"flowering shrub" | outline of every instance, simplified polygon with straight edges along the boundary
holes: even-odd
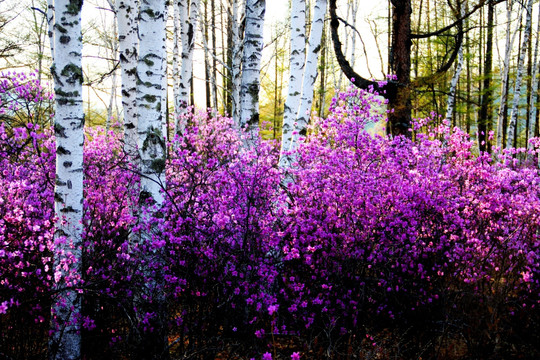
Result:
[[[256,149],[250,150],[241,149],[241,143],[230,118],[212,117],[203,112],[194,117],[185,131],[184,137],[171,145],[161,232],[153,246],[163,247],[165,256],[163,276],[171,298],[171,307],[177,310],[176,319],[178,335],[187,334],[190,347],[208,345],[220,335],[257,340],[253,333],[260,328],[261,320],[268,316],[267,308],[276,302],[272,286],[276,277],[275,258],[272,251],[278,241],[275,230],[275,209],[281,202],[279,190],[280,174],[276,167],[279,150],[272,143],[261,143]]]
[[[333,351],[339,350],[339,341],[350,346],[350,336],[362,339],[370,333],[396,327],[398,334],[415,333],[412,339],[403,339],[414,344],[412,350],[402,346],[400,355],[407,357],[430,350],[428,344],[443,336],[454,339],[465,336],[470,352],[478,351],[473,328],[487,327],[499,339],[509,335],[500,326],[481,313],[496,312],[501,316],[529,311],[538,314],[539,274],[539,175],[535,168],[514,166],[504,154],[498,162],[494,162],[488,154],[472,155],[473,142],[460,129],[443,126],[432,128],[423,120],[417,124],[427,126],[426,134],[418,133],[415,142],[399,137],[392,139],[371,136],[364,130],[374,98],[369,94],[363,96],[360,90],[352,90],[333,104],[328,119],[316,119],[314,133],[299,150],[298,165],[288,190],[291,195],[291,205],[282,211],[289,221],[282,240],[286,271],[282,278],[280,303],[288,310],[286,323],[295,323],[303,338],[306,331],[318,333]],[[507,320],[514,323],[511,332],[519,331],[519,317]],[[424,340],[416,334],[428,335]],[[350,99],[361,100],[350,104]],[[475,323],[474,318],[485,319]]]
[[[513,157],[522,150],[474,155],[474,144],[463,131],[423,119],[414,124],[415,140],[371,135],[364,129],[386,117],[379,99],[371,93],[352,88],[335,99],[326,119],[313,119],[309,135],[293,157],[295,163],[285,174],[277,167],[279,150],[275,143],[262,141],[253,148],[245,149],[231,119],[204,113],[193,114],[183,135],[169,144],[163,206],[150,218],[137,216],[145,211],[139,202],[138,172],[123,152],[120,135],[88,128],[85,146],[84,256],[81,286],[83,309],[81,317],[85,358],[142,357],[137,344],[166,328],[170,347],[157,350],[188,358],[306,359],[359,357],[400,358],[513,357],[519,353],[532,358],[539,356],[539,244],[540,206],[538,169]],[[51,134],[31,123],[22,128],[0,126],[0,332],[0,355],[15,358],[45,358],[51,294],[55,148]],[[169,313],[165,323],[156,320],[163,301]],[[138,242],[139,230],[152,231],[150,242]],[[537,157],[537,146],[526,154]]]
[[[49,250],[52,241],[54,216],[52,183],[54,178],[54,152],[54,144],[41,135],[36,134],[31,124],[27,129],[18,128],[11,132],[7,132],[4,126],[0,124],[0,321],[2,336],[0,343],[0,352],[6,351],[11,344],[18,344],[19,356],[24,356],[24,348],[44,346],[32,336],[34,330],[46,332],[48,327],[47,314],[50,310],[50,304],[47,293],[50,287],[52,272],[52,255]]]
[[[28,74],[16,72],[0,72],[0,120],[6,127],[10,129],[18,127],[24,127],[29,123],[40,126],[33,129],[44,129],[51,124],[51,111],[53,95],[43,87],[39,80],[38,72],[33,72]]]

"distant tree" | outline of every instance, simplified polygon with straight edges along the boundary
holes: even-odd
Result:
[[[179,123],[181,115],[185,114],[190,103],[190,98],[193,90],[191,86],[191,82],[193,74],[193,55],[199,17],[199,12],[200,0],[183,1],[179,0],[174,3],[178,8],[179,19],[180,23],[180,41],[182,46],[180,75],[179,84],[179,93],[175,95],[175,112],[176,116],[175,123],[175,130],[178,134],[182,132],[185,124]],[[178,56],[177,53],[172,56]]]
[[[506,15],[507,24],[504,57],[501,74],[501,93],[498,113],[497,130],[497,146],[504,147],[506,139],[505,136],[506,132],[507,112],[507,102],[509,90],[510,60],[515,39],[518,33],[517,28],[512,32],[511,22],[515,0],[509,0],[506,4]],[[520,7],[518,18],[521,19],[522,15],[522,8]]]
[[[453,76],[450,84],[450,88],[447,101],[447,106],[445,118],[447,121],[451,121],[454,111],[456,95],[456,90],[458,83],[463,67],[464,59],[463,48],[463,44],[459,47],[458,56],[458,60],[455,72]],[[461,5],[460,13],[463,17],[465,7]]]
[[[478,144],[480,151],[489,151],[490,149],[488,138],[488,126],[492,120],[492,112],[493,92],[491,87],[492,79],[493,44],[495,2],[491,0],[488,3],[488,9],[486,29],[487,34],[486,37],[485,59],[483,63],[483,94],[481,95],[480,106],[478,117]]]
[[[17,7],[15,2],[13,2],[8,9],[0,9],[0,59],[4,59],[12,57],[21,51],[21,46],[14,40],[12,36],[5,33],[6,29],[9,25],[17,16],[17,12],[13,10]]]
[[[539,47],[540,39],[540,11],[538,11],[537,29],[536,34],[537,34],[534,49],[534,56],[532,62],[532,66],[531,77],[532,87],[529,92],[528,96],[529,110],[528,108],[529,113],[527,127],[527,138],[530,139],[535,136],[536,128],[536,119],[538,112],[536,104],[538,91],[538,82],[537,77],[539,72],[540,62],[538,56]],[[532,144],[527,144],[528,147],[532,146]]]
[[[519,104],[521,96],[521,87],[523,78],[524,64],[531,32],[532,24],[532,10],[533,0],[528,0],[525,11],[526,11],[526,17],[525,26],[518,63],[513,100],[510,121],[508,125],[506,148],[514,147],[516,145],[514,142],[516,131],[519,108]]]

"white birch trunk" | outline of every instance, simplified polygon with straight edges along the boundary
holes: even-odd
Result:
[[[54,8],[54,0],[47,0],[47,10],[46,14],[48,27],[48,34],[51,56],[51,62],[54,63],[55,56],[54,55],[54,20],[55,22],[54,13],[55,13]]]
[[[137,89],[138,135],[138,144],[141,176],[139,202],[144,209],[139,215],[141,223],[146,225],[139,235],[139,241],[142,246],[149,246],[155,231],[155,225],[151,218],[160,208],[163,203],[163,195],[161,191],[165,186],[166,145],[162,127],[164,119],[163,98],[167,96],[164,84],[166,73],[166,31],[167,9],[165,0],[141,0],[139,20],[139,59],[137,67],[138,84]],[[152,334],[146,334],[145,338],[140,340],[140,351],[144,358],[157,357],[156,349],[164,354],[167,350],[167,327],[166,320],[167,314],[165,302],[159,291],[160,273],[152,273],[148,263],[142,271],[148,276],[148,280],[143,291],[148,293],[153,302],[148,303],[144,296],[136,296],[136,302],[141,301],[155,311],[157,323],[156,328]]]
[[[172,58],[173,92],[174,116],[174,134],[178,133],[176,127],[178,123],[178,117],[181,113],[180,102],[180,90],[181,74],[180,70],[181,56],[180,52],[181,42],[181,19],[180,15],[181,9],[181,0],[176,0],[172,2],[173,10],[173,51]]]
[[[509,0],[507,3],[507,29],[505,47],[505,56],[503,62],[501,77],[501,94],[497,125],[497,146],[502,147],[503,122],[505,107],[508,91],[508,82],[507,82],[510,63],[510,57],[514,41],[518,31],[511,32],[511,22],[513,5],[515,0]],[[518,18],[521,19],[521,9]]]
[[[187,60],[189,56],[189,41],[188,37],[189,21],[189,0],[175,0],[175,5],[177,6],[178,12],[180,31],[179,39],[181,51],[180,60],[180,68],[177,81],[178,91],[175,95],[174,101],[176,110],[175,117],[174,130],[175,134],[182,134],[185,126],[183,118],[189,103],[189,94],[190,84],[189,79],[184,74],[189,72]]]
[[[299,137],[305,137],[307,133],[307,127],[309,122],[313,98],[315,84],[318,73],[318,59],[321,47],[321,41],[327,5],[327,0],[316,0],[314,7],[313,17],[310,34],[306,62],[303,77],[301,101],[298,112],[296,123],[288,151],[294,151],[298,146]]]
[[[288,157],[284,155],[291,148],[292,134],[294,130],[301,98],[303,72],[305,60],[305,6],[306,8],[305,0],[292,0],[291,7],[291,32],[290,55],[290,65],[289,70],[290,72],[287,97],[284,108],[280,157],[280,166],[288,166]]]
[[[176,117],[175,127],[176,133],[182,133],[186,124],[179,118],[186,113],[190,98],[190,90],[192,91],[190,84],[193,70],[193,55],[195,40],[197,29],[199,5],[200,0],[190,0],[188,9],[187,1],[177,0],[179,4],[181,28],[182,58],[179,88],[180,86],[179,98],[175,100],[178,104],[179,112]]]
[[[263,42],[263,32],[265,9],[265,0],[247,0],[245,8],[246,23],[244,40],[243,59],[242,64],[243,66],[241,83],[239,124],[241,129],[246,131],[246,138],[243,146],[250,147],[258,136],[259,118],[259,99],[260,77],[260,66],[262,54]]]
[[[165,74],[166,51],[165,24],[167,14],[164,0],[141,0],[139,31],[139,59],[137,67],[137,73],[139,81],[137,88],[138,134],[138,146],[141,164],[141,196],[158,206],[162,204],[163,198],[160,190],[165,184],[164,168],[165,164],[165,144],[162,129],[163,112],[162,108],[162,98],[166,95],[163,86],[163,78]]]
[[[113,117],[115,100],[116,98],[117,78],[117,74],[116,70],[115,70],[112,75],[111,82],[111,92],[109,100],[109,104],[107,109],[106,130],[107,134],[109,132],[111,124],[111,121]]]
[[[209,76],[209,80],[208,78],[209,83],[211,106],[213,107],[213,111],[217,111],[217,100],[216,79],[214,73],[211,68],[208,70]],[[210,65],[210,58],[215,62],[216,55],[210,47],[207,40],[203,33],[202,36],[203,48],[205,55],[205,62]],[[204,30],[201,26],[201,32]]]
[[[164,69],[163,71],[164,75],[162,80],[163,94],[161,100],[161,104],[160,108],[162,113],[161,117],[162,121],[161,126],[162,124],[162,132],[164,139],[165,143],[169,140],[168,131],[168,108],[167,110],[168,104],[168,72],[167,55],[165,52]]]
[[[351,36],[351,34],[350,36],[351,31],[349,27],[345,27],[344,30],[344,39],[343,52],[346,56],[349,52],[349,40]],[[352,4],[353,0],[348,0],[347,3],[347,9],[345,19],[347,22],[349,21],[352,8]],[[344,76],[343,72],[339,71],[339,78],[337,83],[338,84],[334,86],[336,89],[341,89],[342,84]]]
[[[55,97],[55,107],[54,126],[56,142],[55,214],[57,218],[55,225],[54,256],[54,294],[51,311],[51,334],[49,358],[54,359],[80,359],[81,355],[80,319],[81,303],[80,292],[76,289],[80,286],[82,253],[83,178],[83,162],[84,118],[82,98],[82,50],[81,13],[82,1],[56,0],[54,4],[54,61],[51,71],[54,79]]]
[[[462,71],[464,59],[463,50],[463,41],[458,51],[458,60],[455,73],[454,74],[451,81],[447,102],[447,106],[445,119],[448,121],[452,120],[453,113],[455,105],[456,90],[459,79]],[[463,18],[465,14],[465,6],[461,5],[460,16]]]
[[[540,5],[539,5],[536,36],[533,62],[532,83],[532,89],[529,95],[529,102],[531,106],[529,110],[529,127],[528,140],[534,137],[536,122],[536,114],[537,110],[535,102],[536,102],[536,95],[538,91],[538,83],[537,76],[539,71],[540,63],[538,56],[539,45],[540,35]],[[526,146],[530,148],[530,145]]]
[[[518,66],[512,108],[510,119],[508,126],[506,148],[511,148],[513,145],[517,123],[517,121],[519,110],[519,103],[521,95],[521,84],[523,79],[523,75],[525,56],[527,52],[527,46],[531,32],[532,10],[533,0],[528,0],[526,10],[526,23],[521,46],[521,53],[518,62]]]
[[[351,61],[351,67],[353,68],[355,67],[356,57],[356,37],[359,35],[356,33],[357,17],[357,12],[359,4],[358,3],[359,0],[349,0],[351,1],[352,13],[351,23],[353,27],[351,31],[352,36],[351,43],[351,53],[350,57]]]
[[[113,109],[116,102],[117,84],[117,71],[118,70],[114,69],[115,65],[114,60],[111,65],[113,67],[113,71],[111,81],[111,92],[109,100],[109,105],[107,109],[106,130],[107,135],[110,129],[111,122],[113,115]],[[110,42],[111,50],[111,58],[116,59],[118,55],[118,50],[117,31],[117,26],[113,25],[114,31],[114,35],[113,40],[112,38]],[[115,16],[116,18],[116,11]]]
[[[242,21],[239,13],[239,9],[244,1],[230,0],[230,21],[232,21],[231,34],[233,41],[231,68],[231,80],[232,84],[231,88],[232,92],[231,96],[232,106],[232,113],[231,115],[236,125],[241,126],[240,115],[241,108],[240,101],[240,92],[242,84],[243,39],[240,23]]]
[[[137,80],[138,46],[139,41],[138,36],[138,24],[137,19],[139,12],[139,4],[138,0],[118,0],[116,12],[119,41],[119,57],[121,69],[121,87],[123,114],[124,132],[124,150],[132,156],[136,156],[137,138],[137,104],[136,100]]]

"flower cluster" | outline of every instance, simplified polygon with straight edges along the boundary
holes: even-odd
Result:
[[[276,143],[262,141],[246,150],[231,119],[204,112],[190,115],[184,133],[169,144],[163,205],[149,216],[138,217],[146,210],[139,200],[139,178],[137,167],[123,151],[121,135],[99,129],[88,129],[85,146],[84,242],[82,279],[76,284],[83,297],[83,313],[78,315],[86,338],[84,352],[88,358],[118,357],[137,351],[133,339],[147,337],[163,325],[169,333],[170,352],[215,357],[271,359],[338,358],[340,354],[384,358],[436,357],[447,346],[463,350],[472,357],[490,350],[497,357],[511,357],[515,353],[537,354],[540,278],[540,175],[532,163],[516,161],[515,154],[526,154],[530,160],[539,155],[536,140],[529,149],[474,155],[474,144],[462,130],[421,118],[413,127],[415,140],[372,135],[372,125],[386,121],[381,99],[370,93],[352,88],[335,99],[326,119],[314,119],[305,141],[298,148],[291,168],[284,174],[278,167],[279,148]],[[52,246],[55,154],[54,137],[31,122],[21,128],[0,125],[0,330],[0,353],[20,359],[36,348],[46,349],[46,335],[54,271],[51,267],[54,250]],[[167,322],[156,321],[164,302],[167,309]],[[139,230],[152,231],[148,241],[140,241]],[[33,337],[20,336],[25,331],[32,331]]]

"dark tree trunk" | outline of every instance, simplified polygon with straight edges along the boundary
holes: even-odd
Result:
[[[510,86],[508,86],[506,90],[507,92],[506,99],[504,103],[503,113],[502,130],[502,149],[506,148],[507,137],[508,117],[508,106],[509,98],[508,93]],[[507,84],[509,84],[510,80],[510,73],[509,71],[506,78]]]
[[[224,100],[225,112],[230,115],[232,115],[232,98],[233,86],[232,75],[233,53],[232,55],[233,43],[232,26],[236,26],[232,22],[232,14],[228,10],[227,17],[227,35],[226,60],[227,68],[226,75],[224,79],[224,94],[225,98]]]
[[[363,78],[354,71],[342,52],[338,31],[340,19],[336,13],[336,0],[329,0],[329,4],[331,35],[334,46],[334,51],[339,65],[346,77],[354,83],[357,87],[366,89],[371,87],[387,98],[390,106],[394,111],[389,116],[388,133],[394,135],[401,135],[410,136],[409,130],[411,122],[412,105],[411,100],[411,89],[418,86],[428,86],[450,69],[457,56],[463,40],[463,20],[483,6],[486,0],[481,2],[463,16],[456,13],[456,21],[441,29],[425,34],[411,34],[411,17],[412,11],[411,0],[390,0],[393,7],[390,67],[397,77],[397,81],[391,81],[383,87],[379,86],[377,82],[367,80]],[[423,39],[440,35],[456,27],[457,27],[455,46],[446,63],[442,64],[435,72],[424,77],[411,81],[410,75],[411,67],[411,53],[412,39]]]
[[[398,82],[394,81],[389,81],[387,85],[383,87],[379,86],[378,82],[372,81],[365,79],[355,72],[346,58],[342,51],[342,45],[338,35],[339,19],[336,13],[336,0],[329,0],[329,11],[331,20],[330,22],[331,36],[334,47],[334,51],[339,65],[345,76],[356,86],[360,88],[366,89],[371,87],[386,97],[391,102],[395,99],[397,92]],[[409,70],[410,68],[410,55],[409,57]],[[403,134],[408,134],[407,129]],[[397,133],[391,132],[395,135],[399,135]]]
[[[490,0],[488,4],[487,34],[486,41],[485,58],[483,76],[483,86],[484,90],[482,95],[478,119],[478,127],[479,145],[480,151],[490,151],[490,145],[487,137],[489,124],[492,122],[492,91],[491,87],[492,69],[493,47],[494,7],[494,2]]]
[[[389,98],[389,108],[395,110],[388,115],[388,132],[394,135],[408,135],[408,130],[411,123],[411,116],[412,106],[410,98],[411,47],[412,45],[411,34],[411,17],[412,11],[411,4],[411,0],[392,0],[393,10],[392,23],[393,33],[392,56],[392,65],[399,84],[395,97]]]

